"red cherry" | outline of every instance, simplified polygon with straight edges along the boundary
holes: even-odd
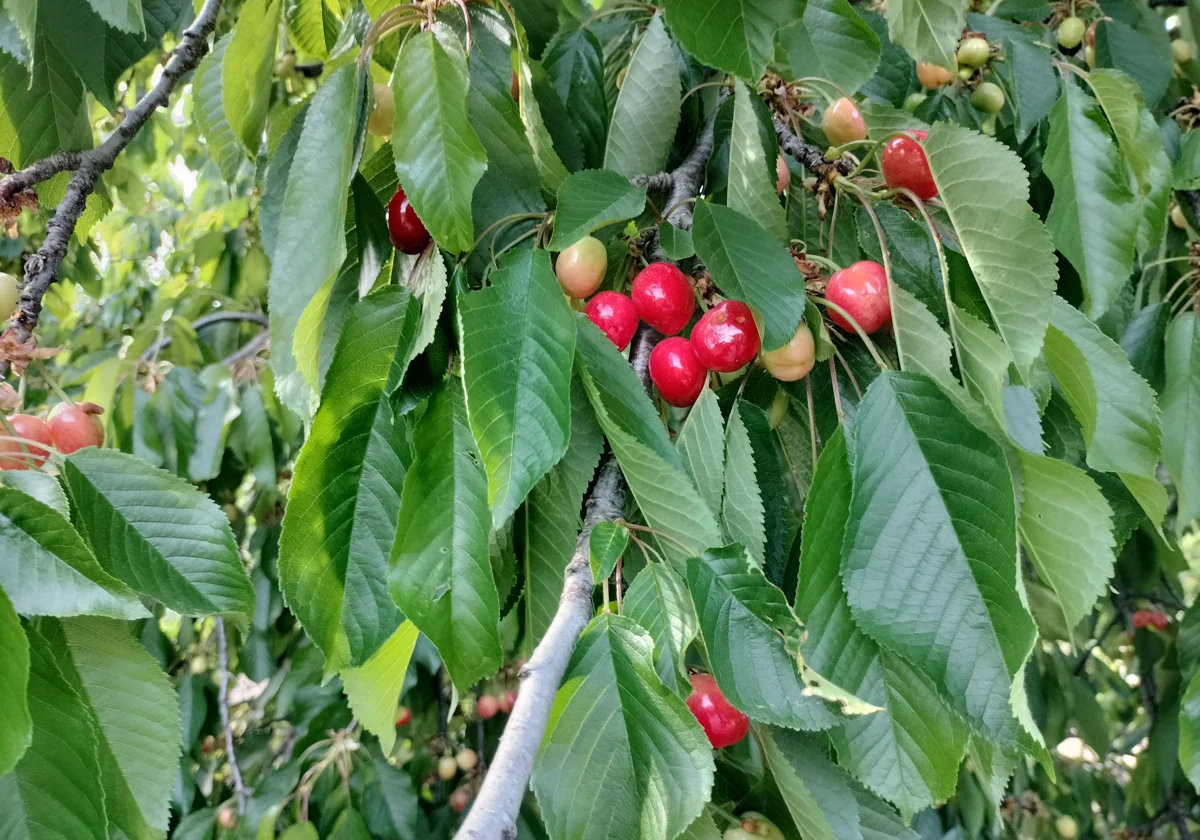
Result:
[[[665,402],[678,407],[688,407],[694,403],[705,387],[707,371],[696,355],[692,342],[682,337],[669,337],[658,343],[651,352],[649,360],[649,370],[651,378]]]
[[[395,720],[395,725],[399,727],[406,726],[411,722],[412,718],[411,710],[405,706],[400,706],[398,708]]]
[[[63,454],[70,454],[86,447],[98,447],[104,444],[104,427],[98,416],[104,412],[103,408],[92,403],[79,403],[73,406],[62,404],[51,415],[48,424],[55,447]]]
[[[460,787],[450,794],[449,799],[449,804],[453,811],[457,813],[462,813],[466,809],[472,799],[470,791],[464,787]]]
[[[430,235],[408,200],[403,189],[399,187],[387,206],[387,220],[390,237],[395,248],[407,254],[419,254],[430,242]]]
[[[738,370],[754,359],[761,347],[761,338],[751,310],[746,304],[735,300],[724,300],[714,306],[700,318],[691,333],[691,341],[697,358],[707,369],[727,373]]]
[[[1139,610],[1135,611],[1132,617],[1132,624],[1135,630],[1144,628],[1148,626],[1152,623],[1152,612],[1148,610]]]
[[[515,706],[517,698],[517,691],[510,690],[505,693],[503,706],[506,706],[505,711],[507,713],[511,711]]]
[[[1153,627],[1160,632],[1166,630],[1169,623],[1169,619],[1167,615],[1160,611],[1154,611],[1150,617],[1150,622]]]
[[[46,422],[34,416],[22,414],[11,415],[7,420],[12,429],[11,433],[0,424],[0,437],[18,437],[46,445],[44,449],[28,444],[11,440],[0,440],[0,453],[19,453],[20,457],[0,458],[0,470],[26,470],[44,463],[53,443],[50,429]]]
[[[640,318],[661,333],[668,336],[677,334],[688,324],[695,309],[695,300],[692,288],[682,272],[675,265],[665,262],[657,262],[649,265],[635,277],[632,287],[632,300]]]
[[[872,334],[891,321],[891,312],[886,273],[883,266],[873,261],[860,261],[835,273],[829,280],[826,290],[827,299],[844,309],[867,334]],[[853,331],[853,327],[842,315],[831,308],[829,314],[834,323],[848,331]]]
[[[594,296],[587,304],[585,311],[587,318],[603,331],[619,350],[624,350],[632,339],[637,329],[638,317],[633,301],[625,295],[612,291],[603,291]]]
[[[476,706],[479,717],[486,720],[494,717],[500,710],[500,701],[495,696],[489,695],[483,695],[478,700]]]
[[[714,748],[721,748],[735,744],[742,740],[748,732],[749,720],[746,715],[732,706],[724,696],[713,677],[707,674],[696,674],[689,677],[693,690],[686,703],[701,725]]]
[[[923,201],[931,199],[937,195],[937,188],[930,171],[928,160],[920,143],[926,138],[928,132],[913,129],[910,133],[915,136],[917,140],[907,136],[894,137],[886,143],[881,155],[881,166],[884,179],[889,187],[909,189]]]

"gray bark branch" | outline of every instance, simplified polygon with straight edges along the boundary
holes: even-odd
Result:
[[[127,112],[124,119],[114,132],[95,148],[82,152],[60,152],[6,177],[0,184],[0,196],[13,196],[22,189],[63,171],[74,170],[65,195],[47,226],[46,235],[40,250],[26,259],[23,284],[14,323],[18,341],[25,342],[33,334],[42,310],[42,300],[47,290],[56,280],[59,266],[66,255],[71,237],[101,174],[112,167],[117,157],[148,121],[154,112],[168,104],[172,93],[182,78],[196,68],[208,50],[207,40],[214,30],[223,0],[206,0],[204,7],[183,35],[155,86]],[[0,376],[7,374],[8,364],[0,361]]]
[[[825,152],[821,148],[805,142],[788,128],[777,116],[774,123],[777,140],[782,151],[794,158],[819,177],[829,177],[834,174],[847,175],[854,169],[854,162],[844,156],[835,161],[825,160]]]

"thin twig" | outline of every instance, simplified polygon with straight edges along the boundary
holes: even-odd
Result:
[[[219,707],[222,726],[224,731],[227,759],[231,772],[238,813],[244,813],[249,791],[244,784],[237,760],[232,729],[230,722],[230,713],[228,699],[228,680],[229,676],[227,643],[223,618],[219,616],[215,618],[215,632],[218,644],[219,670]]]
[[[217,323],[230,322],[245,322],[254,323],[264,327],[270,325],[267,316],[258,313],[229,311],[222,311],[213,313],[202,317],[191,323],[191,328],[195,331]],[[173,337],[160,338],[141,354],[140,360],[144,362],[150,361],[155,358],[158,353],[172,344]]]
[[[95,148],[40,166],[35,163],[21,172],[37,169],[38,176],[52,169],[67,171],[67,163],[76,164],[65,194],[48,224],[45,238],[38,252],[26,258],[23,284],[14,323],[18,342],[24,342],[32,336],[42,310],[42,300],[49,287],[57,280],[57,269],[66,255],[72,234],[101,175],[113,166],[117,157],[145,125],[157,110],[169,104],[171,94],[184,76],[195,69],[209,49],[207,40],[215,28],[223,0],[207,0],[191,26],[186,30],[154,87],[126,113],[124,120],[111,135]],[[5,185],[13,178],[13,187],[20,187],[31,176],[15,173],[0,183],[0,189],[11,189]],[[0,376],[7,375],[8,362],[0,362]]]
[[[0,183],[0,205],[10,202],[16,194],[45,181],[62,172],[76,170],[80,165],[82,157],[78,151],[63,151],[57,152],[5,177]]]

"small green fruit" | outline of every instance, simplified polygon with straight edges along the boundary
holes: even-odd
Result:
[[[959,68],[957,72],[958,78],[964,81],[969,80],[976,72],[974,68],[964,66]]]
[[[978,36],[972,36],[964,40],[960,45],[957,51],[957,59],[959,64],[974,68],[981,68],[988,62],[990,55],[989,45],[986,39]]]
[[[1055,826],[1059,835],[1066,840],[1074,840],[1078,835],[1078,825],[1075,819],[1067,815],[1062,815],[1056,821]]]
[[[1085,61],[1089,68],[1094,68],[1096,63],[1095,52],[1094,46],[1089,45],[1085,47],[1084,56]]]
[[[15,277],[11,274],[0,272],[0,322],[7,320],[17,308],[19,297],[19,288]]]
[[[1061,22],[1057,31],[1057,41],[1061,48],[1068,49],[1074,49],[1082,42],[1086,28],[1085,22],[1079,17],[1071,16]]]
[[[979,110],[989,114],[996,114],[1003,108],[1005,101],[1005,96],[1002,88],[991,82],[984,82],[975,89],[971,96],[971,103]]]
[[[918,92],[909,95],[906,99],[903,105],[903,110],[909,113],[913,113],[927,98],[925,94]]]
[[[1181,64],[1185,63],[1192,59],[1192,48],[1190,42],[1180,38],[1171,42],[1172,50],[1175,62]]]

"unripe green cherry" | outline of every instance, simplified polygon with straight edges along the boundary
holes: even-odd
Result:
[[[964,66],[959,68],[957,72],[958,78],[964,81],[971,79],[976,72],[974,68]]]
[[[389,138],[393,130],[395,118],[395,108],[393,91],[388,85],[376,82],[373,86],[374,105],[368,120],[367,128],[369,133],[382,138]]]
[[[1062,815],[1055,822],[1056,831],[1065,840],[1074,840],[1078,835],[1078,825],[1075,819],[1067,815]]]
[[[991,114],[997,113],[1003,108],[1005,101],[1005,96],[1001,87],[991,82],[984,82],[975,89],[971,96],[971,102],[978,110]]]
[[[1074,49],[1082,42],[1086,28],[1085,22],[1080,17],[1070,16],[1061,22],[1057,31],[1057,39],[1059,46],[1065,49]]]
[[[914,92],[908,96],[903,104],[903,110],[909,113],[913,113],[927,98],[925,94],[918,92]]]
[[[1186,230],[1187,226],[1187,222],[1185,214],[1180,206],[1177,204],[1171,207],[1169,217],[1173,225],[1177,228]]]
[[[0,272],[0,322],[7,320],[16,309],[19,298],[19,288],[15,277],[11,274]]]
[[[981,68],[988,62],[990,55],[989,45],[986,39],[978,36],[973,36],[963,40],[957,51],[957,60],[959,64],[974,68]]]
[[[1089,45],[1085,47],[1084,54],[1085,61],[1089,68],[1094,68],[1096,63],[1094,46]]]
[[[1190,42],[1180,38],[1171,42],[1172,51],[1175,62],[1181,64],[1189,61],[1192,57],[1192,48]]]
[[[561,252],[555,264],[555,272],[560,285],[569,297],[580,299],[588,297],[597,290],[604,278],[607,262],[607,254],[604,244],[592,236],[585,236]]]

